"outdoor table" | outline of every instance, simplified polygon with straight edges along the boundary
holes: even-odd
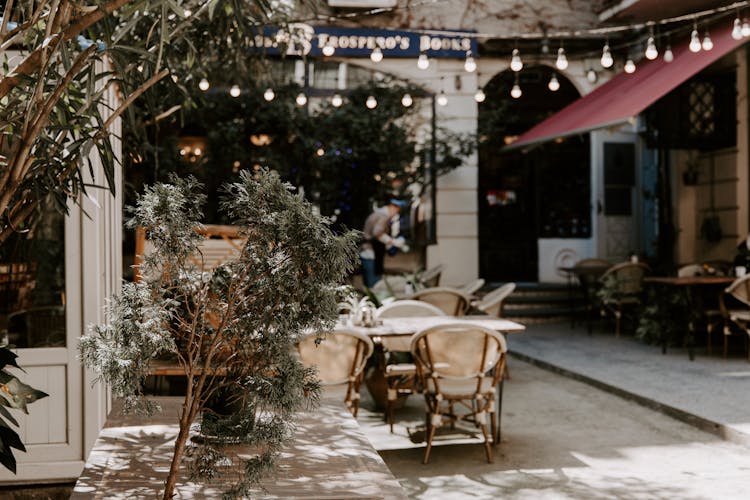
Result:
[[[263,481],[253,498],[316,499],[323,498],[372,499],[376,498],[406,499],[405,493],[380,456],[361,431],[356,421],[340,401],[324,397],[318,410],[299,414],[297,431],[291,444],[282,451],[276,474]],[[105,499],[160,498],[169,466],[175,438],[178,431],[177,416],[183,397],[156,397],[164,411],[150,417],[120,414],[121,405],[117,400],[92,450],[70,498],[74,500]],[[178,482],[175,498],[209,499],[222,498],[218,486],[191,482],[184,475]]]
[[[685,295],[689,310],[687,312],[687,334],[685,338],[685,344],[688,350],[689,359],[694,361],[694,334],[696,321],[704,311],[703,296],[703,291],[696,288],[708,289],[727,286],[734,281],[735,277],[725,276],[706,275],[704,276],[686,276],[682,277],[670,276],[653,276],[643,278],[644,283],[666,287],[675,287]],[[665,335],[660,334],[662,353],[666,354],[668,340]]]

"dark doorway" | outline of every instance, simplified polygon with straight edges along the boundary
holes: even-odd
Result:
[[[479,106],[479,222],[480,276],[489,281],[536,281],[538,276],[538,238],[587,238],[591,235],[590,194],[590,153],[588,134],[551,142],[527,152],[503,152],[502,148],[516,137],[578,98],[580,94],[567,79],[544,65],[524,69],[518,75],[508,70],[491,79],[485,89],[487,100]],[[510,92],[516,80],[523,92],[519,98],[512,98]],[[560,85],[557,91],[550,90],[549,83],[554,74]]]

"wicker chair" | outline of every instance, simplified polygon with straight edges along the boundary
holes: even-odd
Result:
[[[419,280],[421,285],[426,288],[435,287],[439,286],[440,278],[444,267],[441,263],[426,270],[419,276]]]
[[[736,280],[728,287],[724,291],[719,300],[719,306],[723,322],[723,331],[724,335],[723,348],[723,355],[726,359],[728,350],[728,338],[732,333],[732,324],[739,326],[745,332],[750,336],[750,273]],[[714,324],[709,324],[708,331],[708,341],[710,346],[711,334]],[[748,358],[750,362],[750,347],[748,347]]]
[[[603,316],[609,311],[615,317],[616,325],[616,336],[620,337],[622,316],[625,309],[639,304],[642,292],[643,278],[650,270],[649,266],[640,262],[625,262],[615,265],[608,269],[601,277],[602,287],[608,290],[602,300],[601,309]]]
[[[411,299],[418,300],[430,303],[441,309],[446,315],[459,316],[466,314],[470,307],[470,298],[453,288],[443,287],[432,287],[417,292],[410,297]]]
[[[512,283],[507,283],[487,294],[480,301],[475,304],[475,307],[487,314],[498,317],[502,317],[505,301],[516,288],[516,284],[511,282]]]
[[[455,288],[460,292],[470,297],[474,295],[477,291],[483,287],[485,283],[485,280],[481,278],[478,278],[462,286]]]
[[[414,335],[411,344],[411,350],[416,362],[417,372],[423,388],[427,412],[427,444],[423,462],[428,464],[433,440],[437,429],[447,417],[453,428],[458,421],[468,421],[480,428],[483,434],[485,451],[488,462],[492,462],[490,441],[497,445],[499,433],[499,422],[500,408],[496,406],[495,401],[503,375],[507,346],[503,336],[492,330],[469,324],[431,327]],[[491,429],[488,433],[488,417]],[[457,413],[456,409],[461,409],[463,413]]]
[[[409,353],[411,346],[411,337],[381,337],[381,343],[383,350],[382,369],[387,385],[387,395],[385,413],[385,417],[389,424],[391,433],[393,432],[395,403],[400,396],[407,396],[415,392],[416,374],[416,365],[412,362],[393,362],[393,354],[398,353],[403,357],[403,353]],[[427,302],[414,300],[399,300],[383,306],[376,313],[376,318],[384,318],[438,316],[446,315],[441,309]]]
[[[317,334],[309,334],[300,341],[298,345],[299,354],[303,364],[308,367],[313,366],[318,367],[318,374],[323,386],[341,386],[346,385],[346,392],[344,402],[355,418],[357,415],[360,399],[359,391],[363,378],[365,364],[374,351],[373,343],[367,335],[348,329],[342,328],[326,334],[323,341],[316,344]]]
[[[595,312],[600,309],[597,293],[601,285],[600,278],[612,265],[609,261],[597,258],[587,258],[579,261],[573,266],[573,274],[579,282],[584,301],[584,311],[588,333],[592,334],[592,318]],[[575,317],[573,316],[571,327],[575,321]]]

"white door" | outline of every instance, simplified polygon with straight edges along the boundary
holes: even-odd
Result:
[[[598,180],[594,185],[598,186],[597,201],[597,248],[599,257],[615,262],[624,260],[633,252],[640,253],[638,220],[641,208],[638,187],[640,186],[637,135],[624,133],[608,134],[601,133],[595,147],[595,162]]]

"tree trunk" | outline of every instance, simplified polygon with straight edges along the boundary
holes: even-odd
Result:
[[[180,419],[180,429],[175,442],[174,452],[169,472],[165,484],[163,500],[172,500],[173,497],[182,458],[185,448],[192,422],[190,418],[192,404],[189,404],[187,396],[183,409],[183,413]]]

